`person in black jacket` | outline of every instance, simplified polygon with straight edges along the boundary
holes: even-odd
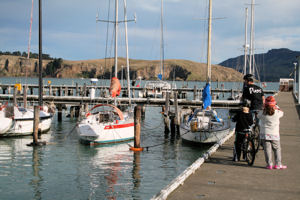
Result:
[[[248,74],[244,76],[244,85],[243,89],[242,100],[247,100],[251,102],[250,111],[252,112],[256,112],[263,109],[264,99],[265,101],[263,89],[258,86],[254,84],[254,78],[252,74]]]
[[[243,132],[245,129],[249,129],[250,127],[253,123],[253,119],[252,115],[249,111],[249,106],[248,108],[245,104],[240,111],[234,116],[232,120],[237,123],[236,124],[235,132],[236,136],[234,146],[234,150],[233,161],[240,161],[241,151],[241,146],[243,142],[245,135],[245,133]]]

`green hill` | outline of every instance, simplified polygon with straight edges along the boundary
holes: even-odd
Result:
[[[58,58],[60,59],[48,59],[43,60],[43,76],[47,77],[66,78],[99,78],[110,79],[112,74],[114,73],[114,60],[111,58],[105,59],[85,60],[75,61],[65,60]],[[200,81],[206,81],[207,68],[205,64],[186,60],[174,59],[169,59],[164,61],[165,70],[164,79],[167,80],[177,80]],[[0,55],[0,76],[24,76],[37,77],[38,73],[38,61],[35,57],[28,60],[22,56],[16,55]],[[157,76],[160,72],[160,60],[142,60],[130,59],[130,76],[132,80],[140,77],[147,80],[156,80]],[[242,74],[233,69],[232,69],[218,65],[212,65],[212,81],[242,81]],[[118,63],[118,77],[120,78],[123,73],[125,78],[125,72],[126,60],[123,58],[119,58]],[[123,72],[122,73],[122,65],[123,66]]]

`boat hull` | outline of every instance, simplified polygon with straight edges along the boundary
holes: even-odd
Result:
[[[15,114],[14,118],[12,121],[13,125],[11,127],[7,132],[0,134],[0,136],[4,137],[8,137],[13,136],[11,137],[19,136],[23,136],[32,135],[33,133],[33,129],[34,117],[33,110],[29,109],[25,111],[21,112],[20,110],[16,110],[19,108],[15,108],[14,114]],[[40,111],[40,118],[39,127],[38,127],[41,132],[44,133],[50,130],[51,125],[52,121],[52,116],[51,114],[44,111]]]
[[[106,124],[100,123],[90,123],[88,119],[87,119],[83,121],[77,126],[77,131],[81,142],[87,144],[106,144],[119,143],[127,141],[135,139],[134,138],[134,125],[133,120],[122,122]]]
[[[12,128],[5,134],[2,136],[23,136],[32,135],[33,133],[33,119],[29,119],[23,120],[16,119]],[[42,120],[39,124],[39,128],[43,134],[49,131],[51,126],[52,120],[50,116],[49,118],[40,119]]]
[[[223,138],[229,133],[230,129],[229,127],[222,129],[214,131],[201,131],[191,132],[189,128],[188,130],[186,127],[180,127],[180,129],[181,137],[184,142],[188,142],[196,144],[212,144],[217,142]]]
[[[3,118],[5,117],[1,118],[0,119],[1,123],[0,130],[0,135],[3,134],[4,134],[11,128],[12,124],[12,119],[8,118]]]

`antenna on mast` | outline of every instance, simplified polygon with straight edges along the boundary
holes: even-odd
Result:
[[[247,39],[247,34],[248,18],[248,7],[246,7],[245,10],[245,37],[244,52],[244,65],[243,74],[246,75],[247,73],[247,59],[248,61],[247,56],[248,56],[247,54],[249,46]]]
[[[115,3],[115,20],[105,20],[99,19],[98,13],[96,16],[96,22],[103,22],[110,23],[114,24],[115,28],[115,77],[117,77],[117,63],[118,65],[117,60],[118,55],[117,52],[118,54],[117,47],[117,41],[118,27],[119,23],[130,22],[134,21],[135,23],[136,21],[136,16],[135,19],[129,20],[118,20],[118,0],[116,0]]]

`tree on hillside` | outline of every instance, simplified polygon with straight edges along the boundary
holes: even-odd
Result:
[[[182,67],[178,65],[171,65],[172,70],[170,71],[169,75],[169,79],[172,80],[176,80],[176,78],[179,78],[183,80],[187,80],[188,76],[192,73]]]
[[[92,69],[90,70],[92,71],[82,71],[82,76],[85,78],[95,78],[96,73],[96,69],[94,68]]]
[[[10,70],[8,68],[9,64],[9,60],[7,59],[6,59],[4,68],[5,68],[6,71]]]
[[[57,70],[61,68],[62,63],[62,59],[60,58],[56,59],[55,59],[47,64],[45,71],[43,74],[45,75],[43,76],[48,76],[55,77]]]
[[[16,51],[12,53],[12,55],[17,56],[21,56],[21,52],[20,51]]]
[[[34,67],[34,72],[37,73],[38,73],[38,65],[36,61]]]
[[[27,57],[27,53],[25,52],[23,52],[22,55],[22,57]]]

